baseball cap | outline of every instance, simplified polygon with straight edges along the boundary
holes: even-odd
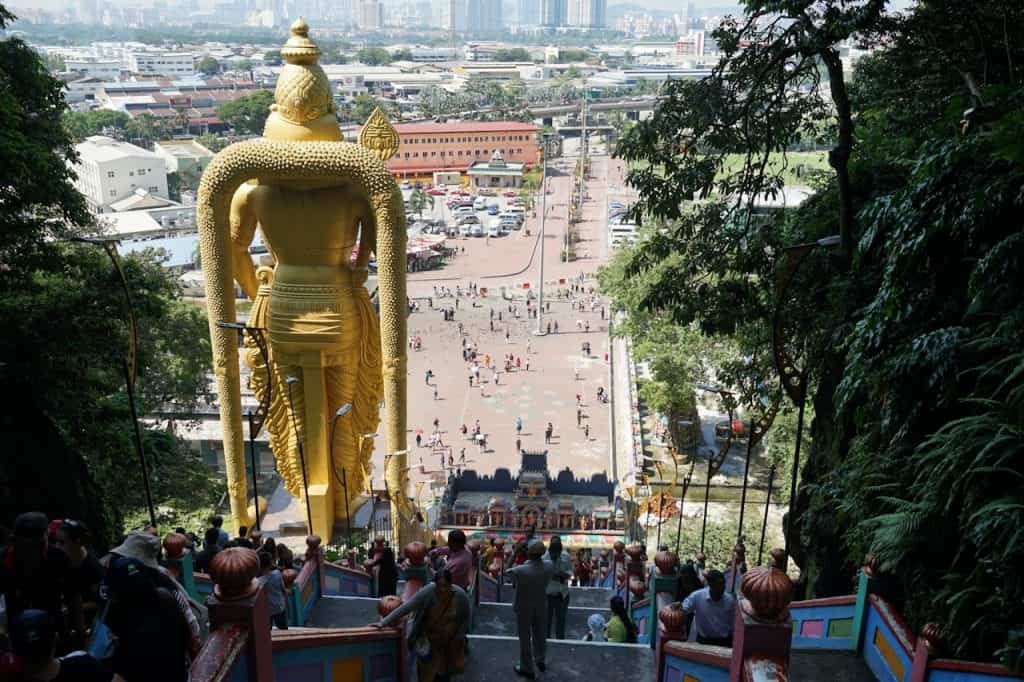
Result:
[[[47,659],[51,655],[55,636],[53,625],[49,614],[43,610],[30,609],[22,612],[13,618],[10,625],[10,638],[12,649],[14,653],[30,662],[35,662]]]

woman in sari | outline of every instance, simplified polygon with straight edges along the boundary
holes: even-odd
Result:
[[[470,616],[470,604],[468,596],[462,588],[453,584],[450,571],[446,569],[435,574],[434,581],[421,589],[407,602],[373,625],[378,628],[393,625],[406,615],[413,614],[413,624],[408,638],[409,647],[416,658],[418,681],[423,682],[433,682],[438,676],[452,676],[462,674],[465,668],[466,640]]]

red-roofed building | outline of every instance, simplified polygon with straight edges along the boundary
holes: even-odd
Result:
[[[530,167],[537,163],[539,154],[538,127],[532,124],[513,121],[485,122],[468,122],[395,124],[395,128],[401,138],[398,153],[388,163],[389,169],[398,177],[419,177],[428,176],[437,171],[456,171],[463,173],[474,163],[488,161],[497,150],[507,162],[518,162]]]

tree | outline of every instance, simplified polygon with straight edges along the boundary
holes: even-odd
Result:
[[[0,261],[0,323],[6,331],[0,337],[0,379],[9,395],[0,419],[5,436],[5,453],[0,465],[0,518],[6,523],[21,511],[38,508],[54,517],[85,519],[101,549],[121,534],[120,519],[143,503],[121,363],[127,344],[123,291],[106,254],[93,246],[69,246],[64,239],[97,232],[80,194],[72,187],[74,150],[60,113],[64,107],[61,83],[50,77],[38,56],[18,38],[0,39],[0,122],[6,134],[0,148],[0,185],[6,188],[0,207]],[[160,403],[194,404],[204,392],[211,360],[203,311],[178,301],[178,284],[153,255],[125,259],[125,271],[139,321],[138,392],[141,413],[147,414]],[[143,429],[147,457],[152,468],[155,499],[160,503],[174,497],[213,500],[214,483],[207,468],[176,440],[160,430]],[[14,18],[0,5],[0,30]]]
[[[50,71],[61,72],[66,71],[67,69],[65,60],[63,56],[58,54],[48,54],[46,57],[46,66]]]
[[[360,124],[364,123],[379,105],[389,117],[395,106],[389,102],[384,101],[372,96],[360,94],[356,96],[352,102],[351,113],[351,119]]]
[[[409,48],[402,48],[391,54],[391,61],[413,61],[413,54]]]
[[[78,142],[94,135],[110,135],[120,139],[124,138],[131,119],[125,112],[103,109],[84,112],[64,112],[63,121],[65,128],[74,141]]]
[[[509,49],[500,49],[495,52],[494,60],[500,62],[527,62],[531,61],[530,53],[524,48],[511,48]]]
[[[363,64],[372,66],[389,64],[392,60],[391,54],[384,48],[380,47],[365,47],[357,51],[355,55],[356,61]]]
[[[139,116],[129,121],[125,129],[126,136],[132,141],[146,148],[150,147],[154,142],[171,138],[171,125],[166,119],[159,119],[149,114],[140,114]]]
[[[282,64],[283,60],[279,50],[267,50],[263,56],[263,61],[266,66],[277,66]],[[328,64],[333,62],[324,62]]]
[[[428,207],[433,210],[435,201],[434,196],[429,194],[422,189],[418,188],[411,191],[409,198],[410,209],[418,218],[422,218],[423,211]]]
[[[880,3],[784,2],[747,2],[748,16],[724,24],[714,35],[724,57],[708,80],[668,83],[653,118],[633,126],[617,150],[633,163],[628,179],[641,194],[635,215],[658,226],[626,258],[627,294],[644,313],[695,326],[706,336],[730,336],[751,368],[770,375],[772,363],[764,358],[777,315],[789,350],[809,376],[808,399],[814,414],[801,482],[790,519],[790,547],[809,597],[847,593],[865,552],[874,552],[905,590],[903,609],[915,630],[930,620],[941,623],[953,654],[1021,667],[1024,590],[1015,568],[1024,558],[1020,529],[1024,523],[1024,436],[1020,430],[1024,374],[1024,309],[1017,282],[1024,281],[1024,266],[1016,255],[1024,235],[1019,219],[1024,181],[1024,124],[1019,113],[1024,94],[1016,66],[1024,57],[1024,7],[996,0],[963,5],[944,0],[919,5],[902,17],[882,17]],[[764,209],[765,197],[781,197],[789,154],[812,138],[832,145],[830,176],[816,180],[816,195],[783,213]],[[781,301],[771,287],[789,246],[839,235],[838,250],[817,249],[807,256]],[[858,65],[857,78],[848,86],[833,45],[851,36],[882,49]]]
[[[208,77],[211,77],[217,74],[221,71],[220,63],[213,56],[205,56],[196,64],[196,70]]]
[[[326,64],[345,64],[349,61],[347,56],[338,48],[333,48],[324,50],[320,60],[321,63]]]
[[[274,100],[273,92],[266,90],[260,90],[250,95],[244,96],[220,106],[217,110],[218,118],[241,135],[254,135],[262,133],[266,120],[270,113],[270,108]]]

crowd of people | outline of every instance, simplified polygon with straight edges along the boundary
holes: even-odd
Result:
[[[6,647],[0,638],[0,678],[13,680],[38,681],[135,681],[177,682],[188,679],[189,668],[210,628],[206,607],[192,598],[177,579],[177,573],[163,564],[163,546],[154,527],[128,533],[117,546],[101,556],[91,547],[89,532],[84,523],[74,519],[49,520],[42,512],[26,512],[15,518],[13,532],[0,531],[0,634],[6,633]],[[193,551],[195,571],[207,572],[214,557],[228,547],[244,547],[256,551],[260,562],[259,582],[267,587],[271,621],[267,627],[287,628],[286,594],[282,571],[297,566],[290,549],[243,527],[233,540],[223,528],[222,517],[212,517],[201,541],[196,534],[177,527],[185,546]],[[94,655],[82,651],[91,640]]]

